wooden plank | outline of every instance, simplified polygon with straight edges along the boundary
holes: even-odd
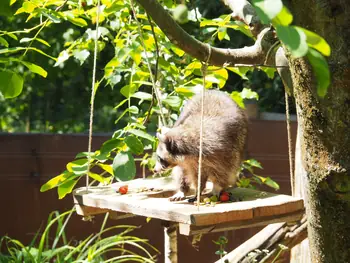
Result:
[[[223,223],[219,224],[200,226],[185,224],[179,223],[179,233],[187,236],[199,234],[204,234],[218,232],[227,231],[237,229],[253,227],[261,226],[265,226],[269,224],[284,222],[293,222],[301,219],[303,215],[303,211],[299,211],[292,213],[283,215],[263,217],[250,219],[246,220],[237,220]]]
[[[115,191],[122,183],[115,184],[109,187],[91,187],[87,193],[84,187],[75,190],[73,194],[75,203],[81,205],[102,209],[102,211],[108,210],[134,214],[142,216],[156,218],[169,221],[199,226],[219,224],[227,222],[251,220],[260,218],[277,217],[287,214],[303,210],[304,208],[302,199],[284,195],[280,195],[248,189],[236,188],[228,189],[234,196],[242,201],[230,203],[218,203],[214,207],[200,206],[199,209],[186,201],[172,202],[168,201],[168,197],[173,194],[175,190],[171,178],[154,178],[152,179],[139,179],[127,182],[129,186],[129,193],[125,195],[121,195]],[[154,188],[156,191],[137,193],[138,187]]]
[[[133,217],[136,215],[123,213],[122,212],[118,212],[108,209],[104,209],[82,205],[76,204],[75,206],[77,214],[83,216],[92,216],[100,214],[104,214],[108,212],[111,219],[118,220]]]

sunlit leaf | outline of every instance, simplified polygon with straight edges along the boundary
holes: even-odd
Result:
[[[154,137],[143,131],[142,130],[130,129],[131,130],[127,130],[127,132],[133,134],[137,136],[148,140],[152,142],[156,141],[155,140]]]
[[[255,8],[256,11],[262,22],[266,24],[282,11],[283,4],[281,0],[253,0],[252,3]]]
[[[115,157],[113,163],[113,172],[115,177],[121,181],[126,181],[131,180],[135,177],[136,173],[136,168],[134,159],[130,152],[119,152]]]
[[[219,27],[218,30],[218,39],[221,41],[224,39],[227,33],[227,28],[225,27]]]
[[[0,37],[0,44],[6,47],[10,46],[8,45],[10,44],[6,41],[7,40],[2,37]]]
[[[280,12],[276,17],[272,19],[272,22],[274,26],[279,25],[283,26],[287,26],[291,24],[293,20],[293,16],[292,15],[288,9],[287,7],[283,6],[282,10]]]
[[[276,190],[279,190],[280,188],[278,184],[269,177],[267,177],[263,183]]]
[[[276,28],[277,34],[280,39],[287,47],[290,51],[294,57],[300,57],[305,56],[308,50],[308,46],[306,42],[306,38],[305,33],[301,30],[295,27],[291,26],[277,26]]]
[[[99,163],[98,166],[102,168],[103,170],[107,172],[111,175],[113,175],[113,170],[112,165]]]
[[[7,71],[0,71],[0,92],[4,98],[12,98],[16,97],[22,92],[23,86],[23,78],[18,74],[13,72]]]
[[[322,55],[322,54],[315,50],[311,48],[310,48],[308,54],[307,52],[307,56],[313,69],[315,75],[317,80],[317,92],[320,97],[324,97],[326,94],[331,81],[331,78],[327,61],[326,60]]]
[[[255,92],[250,89],[246,88],[243,88],[243,89],[240,94],[243,99],[254,99],[258,100],[259,98],[259,97],[258,93]]]
[[[299,27],[295,26],[296,29],[303,31],[306,36],[306,41],[309,46],[317,50],[321,53],[326,56],[330,56],[331,50],[330,46],[329,45],[325,40],[325,39],[320,36],[319,35],[304,28]]]
[[[22,38],[20,41],[20,43],[24,43],[33,41],[37,41],[49,47],[51,46],[48,42],[40,38]]]
[[[66,168],[68,171],[73,173],[77,175],[82,175],[87,173],[88,164],[88,160],[85,158],[83,159],[78,159],[68,163],[66,166]]]
[[[251,68],[247,67],[227,67],[225,68],[239,75],[243,79],[248,80],[247,76],[246,75],[247,72],[251,70]]]
[[[127,85],[122,88],[121,87],[120,93],[127,98],[129,98],[137,91],[138,87],[137,85],[133,84],[131,85]]]
[[[168,105],[173,108],[178,109],[180,108],[182,104],[182,100],[177,96],[169,96],[165,98],[162,102]]]
[[[67,194],[71,193],[74,187],[77,183],[80,180],[76,179],[70,179],[72,180],[67,180],[63,183],[58,186],[58,191],[59,199],[63,199]]]
[[[236,91],[233,91],[230,95],[230,96],[238,105],[240,107],[244,109],[245,108],[244,101],[241,95],[240,96],[240,92]]]
[[[90,52],[89,51],[84,49],[85,50],[74,50],[73,52],[73,56],[80,61],[80,64],[81,66],[90,55]]]
[[[51,179],[43,185],[41,186],[40,191],[43,192],[47,191],[55,187],[66,180],[68,178],[74,175],[73,173],[66,171]]]
[[[35,73],[45,78],[47,77],[47,71],[45,70],[41,67],[35,64],[29,62],[23,61],[20,62],[28,68],[28,69],[34,73]]]

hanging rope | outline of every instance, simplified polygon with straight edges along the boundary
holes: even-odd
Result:
[[[148,69],[150,73],[150,76],[152,84],[153,89],[156,96],[157,102],[159,106],[160,113],[162,125],[161,123],[161,127],[162,126],[166,125],[166,123],[164,115],[162,108],[162,103],[158,88],[153,75],[152,72],[151,65],[149,59],[147,55],[147,50],[145,45],[141,26],[139,21],[137,18],[136,10],[135,9],[133,0],[130,0],[130,4],[134,17],[135,20],[138,26],[139,36],[140,36],[141,44],[143,48]]]
[[[285,95],[286,113],[287,133],[288,143],[289,160],[290,172],[291,189],[292,195],[293,197],[295,194],[295,180],[293,170],[293,162],[292,143],[291,132],[290,123],[290,119],[289,104],[288,95],[287,91],[285,91]]]
[[[201,177],[202,165],[203,145],[203,127],[204,107],[204,103],[206,80],[206,74],[208,65],[211,55],[211,47],[208,43],[208,55],[207,59],[205,63],[202,63],[201,72],[202,70],[203,81],[203,85],[201,95],[201,108],[200,129],[200,142],[199,149],[198,170],[198,178],[197,197],[197,209],[199,210],[200,199],[201,191]]]
[[[86,190],[88,190],[89,184],[89,176],[91,161],[91,154],[92,134],[93,125],[94,107],[95,92],[96,72],[97,57],[98,47],[98,38],[99,20],[100,4],[100,0],[97,0],[96,22],[96,32],[94,44],[94,57],[93,62],[92,83],[91,97],[90,106],[90,115],[89,128],[88,149],[88,164],[86,176]]]

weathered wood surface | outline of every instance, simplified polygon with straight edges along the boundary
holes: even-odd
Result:
[[[288,215],[299,212],[304,210],[303,201],[301,198],[296,198],[285,195],[278,195],[271,193],[239,188],[228,189],[234,196],[242,201],[230,203],[218,203],[214,207],[208,206],[202,206],[198,207],[185,201],[175,202],[169,202],[168,197],[172,195],[175,191],[173,182],[171,178],[154,178],[150,179],[137,179],[129,182],[119,183],[106,187],[90,187],[88,193],[85,187],[76,189],[73,193],[75,203],[78,205],[101,209],[101,214],[109,210],[149,217],[190,225],[201,226],[205,226],[225,223],[230,222],[243,222],[249,220],[256,222],[265,218],[271,221],[271,218],[277,218],[277,222],[283,222]],[[121,195],[115,192],[122,184],[128,184],[129,188],[129,193],[125,195]],[[143,187],[158,189],[158,191],[137,193],[136,189]],[[210,189],[210,182],[206,187]]]

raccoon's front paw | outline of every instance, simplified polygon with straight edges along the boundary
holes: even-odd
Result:
[[[179,191],[168,199],[171,201],[180,201],[185,199],[185,193],[180,191]]]

